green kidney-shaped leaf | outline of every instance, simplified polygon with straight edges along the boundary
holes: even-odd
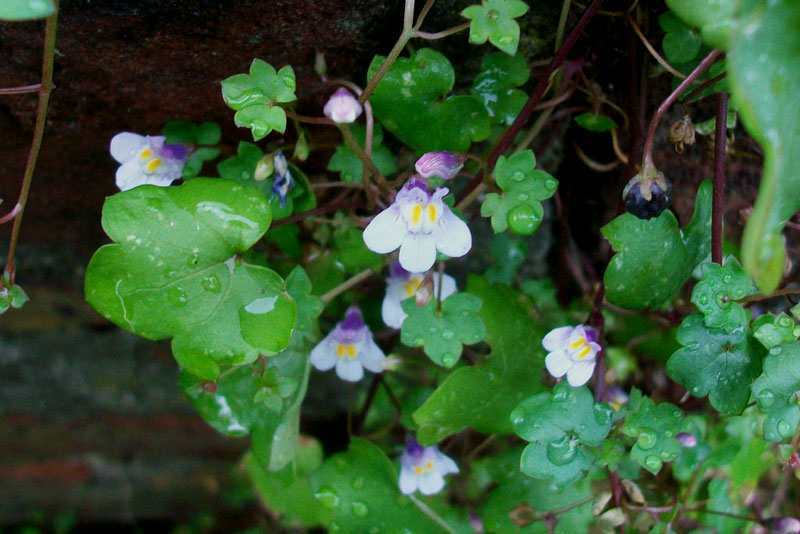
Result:
[[[616,253],[608,265],[604,277],[607,297],[612,303],[626,308],[635,309],[658,306],[672,296],[686,280],[687,251],[681,236],[677,221],[671,211],[666,210],[657,217],[647,220],[640,219],[629,213],[621,215],[602,228],[602,234],[611,244]]]
[[[462,16],[471,20],[469,42],[476,44],[482,44],[488,40],[499,49],[513,56],[516,52],[519,41],[520,29],[518,24],[514,19],[523,15],[528,11],[528,5],[520,0],[483,0],[481,4],[469,6],[462,11]]]
[[[766,414],[763,430],[765,439],[775,442],[790,438],[794,435],[800,422],[800,409],[797,395],[800,390],[800,342],[795,341],[772,348],[763,363],[763,373],[752,385],[752,390],[760,410]]]
[[[446,150],[467,152],[472,142],[486,139],[490,134],[489,115],[480,100],[474,96],[460,95],[441,100],[453,88],[455,81],[454,69],[446,57],[432,49],[420,49],[410,57],[397,59],[377,86],[370,100],[375,115],[385,127],[417,152]],[[369,67],[368,78],[372,78],[386,58],[378,55],[373,60]]]
[[[481,72],[476,76],[471,89],[471,93],[481,99],[493,124],[511,125],[527,100],[527,95],[522,91],[515,88],[527,82],[530,73],[526,58],[520,55],[512,56],[502,53],[492,53],[484,56],[481,67]]]
[[[605,132],[617,127],[617,124],[610,118],[606,116],[587,112],[588,113],[583,113],[575,117],[575,122],[583,128],[590,131],[597,132]]]
[[[514,431],[508,415],[521,400],[542,390],[541,379],[544,354],[541,344],[543,333],[540,326],[532,320],[530,300],[514,289],[500,284],[491,284],[474,275],[468,281],[467,292],[479,297],[483,303],[478,313],[486,328],[487,340],[493,352],[483,361],[473,366],[459,368],[452,372],[413,414],[414,421],[419,425],[417,438],[423,445],[433,445],[448,436],[470,427],[480,432],[508,434]]]
[[[745,269],[750,272],[762,293],[769,293],[777,287],[783,271],[785,255],[781,232],[785,224],[800,208],[800,131],[796,119],[800,112],[800,35],[797,30],[797,21],[800,16],[800,3],[793,0],[782,0],[762,3],[735,26],[727,59],[731,89],[744,126],[764,149],[764,168],[759,193],[743,235],[742,246],[742,258]]]
[[[734,23],[733,17],[741,3],[737,0],[666,0],[667,6],[681,19],[692,26],[700,28],[702,37],[708,46],[727,50]]]
[[[501,196],[496,193],[489,193],[481,206],[481,216],[490,218],[494,233],[502,232],[509,228],[516,234],[529,235],[535,232],[542,220],[544,213],[542,201],[552,196],[558,185],[557,180],[549,174],[535,168],[536,160],[533,151],[526,150],[510,157],[500,156],[494,171],[495,182],[504,192]]]
[[[667,362],[666,371],[671,378],[686,388],[694,397],[702,397],[708,395],[712,406],[718,411],[725,414],[741,414],[747,404],[750,397],[749,385],[759,375],[761,368],[761,357],[763,351],[750,334],[748,324],[733,330],[727,331],[708,327],[701,313],[694,313],[684,319],[677,331],[677,337],[683,348],[674,353]]]
[[[770,349],[784,343],[797,340],[800,333],[800,328],[791,317],[783,313],[776,315],[767,313],[758,317],[752,324],[755,339],[759,341],[765,348]]]
[[[286,347],[295,323],[295,304],[285,290],[283,281],[273,270],[239,261],[235,255],[248,249],[265,233],[271,221],[269,206],[257,190],[231,181],[197,178],[177,187],[141,186],[108,198],[103,209],[103,228],[116,244],[103,246],[93,257],[86,272],[86,298],[100,313],[121,327],[149,339],[173,338],[172,349],[179,362],[193,361],[196,368],[212,369],[215,363],[237,364],[254,360],[260,354],[272,355]]]
[[[55,13],[56,9],[53,0],[3,0],[0,4],[0,20],[17,21],[29,20],[43,18],[47,17]]]
[[[607,405],[594,402],[591,392],[586,387],[574,388],[561,381],[554,388],[552,394],[542,393],[525,400],[511,412],[510,417],[517,434],[530,443],[523,451],[521,459],[521,468],[524,473],[535,478],[552,478],[557,487],[564,487],[578,480],[591,466],[594,458],[593,453],[586,446],[598,446],[610,431],[612,409]]]
[[[748,315],[744,308],[734,301],[757,292],[754,284],[749,275],[743,271],[738,261],[733,256],[727,256],[724,266],[713,263],[707,263],[702,266],[702,278],[693,289],[691,300],[704,315],[706,327],[722,329],[727,332],[735,330],[740,331],[749,324]]]
[[[637,439],[630,452],[631,458],[653,474],[658,473],[665,462],[674,460],[680,452],[680,446],[674,435],[681,431],[682,419],[682,413],[678,408],[669,403],[663,403],[656,405],[653,400],[642,395],[638,389],[634,388],[629,398],[628,405],[628,411],[622,430],[624,435]]]
[[[432,299],[424,306],[418,307],[413,298],[406,299],[401,305],[408,317],[403,321],[401,333],[401,342],[412,347],[424,347],[424,351],[436,364],[451,368],[460,359],[463,344],[474,344],[484,339],[486,330],[478,312],[481,306],[481,300],[477,296],[466,293],[460,293],[449,296],[441,304],[441,310],[437,311],[436,299]]]

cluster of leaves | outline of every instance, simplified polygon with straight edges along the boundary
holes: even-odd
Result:
[[[163,129],[168,139],[195,147],[178,187],[142,186],[110,197],[103,208],[103,227],[113,243],[98,249],[86,272],[86,299],[112,322],[146,339],[168,339],[181,372],[180,387],[203,418],[225,435],[251,437],[251,450],[243,462],[262,500],[287,526],[357,533],[470,532],[469,510],[476,510],[486,533],[584,532],[594,523],[603,530],[629,523],[640,531],[667,532],[640,505],[670,507],[664,488],[687,499],[708,501],[699,522],[717,531],[736,532],[744,491],[755,488],[766,469],[792,457],[800,416],[800,326],[786,313],[763,313],[753,321],[746,299],[777,286],[785,257],[779,231],[799,206],[794,168],[797,130],[793,122],[797,78],[787,74],[800,60],[791,31],[800,9],[786,0],[740,11],[737,2],[676,2],[660,20],[666,59],[681,70],[698,62],[704,46],[729,50],[724,64],[745,126],[765,148],[765,177],[742,246],[743,267],[733,254],[721,265],[709,262],[713,188],[708,180],[698,186],[691,222],[682,228],[669,209],[648,221],[623,213],[601,228],[614,253],[603,275],[606,298],[614,307],[601,313],[580,299],[566,306],[556,298],[555,283],[523,269],[535,243],[508,235],[532,236],[545,218],[544,205],[560,184],[538,165],[532,150],[499,156],[479,213],[469,224],[487,227],[481,238],[498,265],[481,270],[481,261],[469,262],[465,290],[442,300],[408,298],[401,306],[407,316],[400,331],[375,337],[403,361],[400,370],[375,380],[355,430],[371,429],[371,439],[352,436],[347,450],[326,457],[318,440],[300,434],[300,416],[310,377],[309,353],[321,336],[317,322],[327,300],[326,329],[357,299],[371,327],[378,327],[376,293],[344,280],[384,268],[385,259],[365,247],[357,217],[339,210],[328,219],[271,227],[274,221],[316,208],[318,198],[297,162],[287,164],[295,185],[284,196],[274,191],[278,175],[262,171],[276,154],[242,141],[235,155],[216,163],[217,177],[203,177],[204,164],[220,157],[218,125],[172,122]],[[455,95],[455,69],[443,54],[427,47],[400,58],[373,57],[366,78],[384,74],[369,99],[375,122],[372,129],[346,124],[355,143],[339,145],[326,165],[355,196],[368,187],[362,150],[371,134],[372,162],[383,175],[398,173],[399,164],[427,151],[490,151],[499,127],[513,124],[524,104],[529,71],[526,58],[517,55],[520,18],[529,8],[520,0],[488,0],[465,9],[471,43],[490,42],[502,51],[485,55],[475,80]],[[255,141],[286,129],[286,105],[296,100],[294,72],[254,59],[249,72],[224,79],[221,92],[238,126],[250,128]],[[487,440],[458,459],[465,462],[457,500],[443,495],[422,499],[400,493],[396,459],[403,434],[412,432],[422,446]],[[590,315],[605,327],[604,365],[593,390],[545,380],[543,338],[550,328],[583,322]],[[695,398],[706,398],[719,418],[682,412],[679,395],[642,378],[639,370],[662,363],[668,377]],[[599,133],[618,127],[612,120],[594,111],[576,116],[577,125]],[[607,379],[622,385],[642,384],[649,395],[632,386],[628,400],[613,399],[603,387]],[[0,307],[21,304],[25,293],[4,279]],[[755,76],[765,49],[768,62],[780,62],[779,74]],[[691,312],[684,312],[692,276]],[[603,494],[590,503],[598,479]],[[672,469],[654,479],[670,461]],[[669,514],[683,513],[673,502]]]

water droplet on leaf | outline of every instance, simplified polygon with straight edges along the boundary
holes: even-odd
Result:
[[[180,287],[174,286],[167,291],[167,297],[170,303],[174,306],[179,307],[183,307],[187,304],[188,300],[187,296],[184,290]]]
[[[368,512],[368,508],[365,504],[361,502],[356,501],[351,504],[353,514],[358,517],[362,517],[366,516]]]
[[[777,429],[779,434],[784,438],[791,437],[793,433],[792,426],[788,421],[784,420],[780,420],[777,425]]]
[[[644,463],[647,468],[652,472],[659,471],[663,463],[661,459],[654,455],[650,455],[645,458]]]
[[[219,278],[215,275],[211,274],[203,278],[201,282],[201,286],[207,291],[215,293],[219,293],[221,286]]]
[[[657,437],[654,431],[646,429],[641,431],[638,437],[637,443],[640,448],[644,450],[648,450],[654,447],[657,441]]]
[[[352,483],[353,490],[354,489],[359,490],[363,489],[365,485],[365,481],[363,477],[359,477],[355,479],[354,479]]]
[[[767,388],[762,390],[756,395],[756,399],[758,403],[761,408],[767,408],[773,405],[775,400],[775,396],[772,390]]]
[[[561,440],[555,441],[548,443],[546,451],[547,458],[554,464],[560,466],[568,464],[574,460],[578,453],[578,442],[565,435]]]
[[[445,329],[442,333],[442,337],[446,340],[450,340],[454,339],[455,335],[455,332],[449,329]]]
[[[329,509],[333,510],[338,506],[340,501],[339,497],[333,489],[326,486],[323,486],[314,496],[323,506]]]

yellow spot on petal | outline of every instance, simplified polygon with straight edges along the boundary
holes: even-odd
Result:
[[[415,466],[414,469],[415,473],[419,475],[423,474],[423,468],[419,466]]]
[[[345,345],[341,344],[337,344],[337,357],[339,358],[343,358],[346,350]]]
[[[580,347],[585,344],[585,339],[583,338],[579,338],[579,339],[570,344],[570,348],[574,350],[579,348]]]
[[[437,212],[435,205],[429,203],[428,208],[428,212],[429,218],[431,223],[435,223],[438,215]]]
[[[412,212],[411,223],[415,225],[419,223],[421,219],[422,215],[422,206],[418,204],[417,204],[413,206]]]
[[[349,359],[353,359],[357,357],[357,352],[353,344],[348,344],[347,347],[347,355]]]
[[[577,355],[578,359],[582,359],[586,357],[591,351],[591,347],[587,345],[579,352],[578,357]]]
[[[150,149],[149,148],[145,148],[140,154],[141,159],[145,160],[151,157],[152,155],[152,153]]]
[[[145,165],[145,168],[146,172],[151,173],[153,172],[160,167],[162,163],[161,159],[157,158],[155,158],[151,160]]]
[[[404,285],[405,292],[408,297],[413,296],[421,284],[421,278],[417,276],[412,276]]]
[[[432,461],[428,461],[425,467],[427,471],[432,471],[433,469],[433,465]]]

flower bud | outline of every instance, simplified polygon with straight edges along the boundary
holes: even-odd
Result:
[[[254,179],[257,181],[264,181],[268,177],[273,174],[274,170],[274,154],[267,154],[258,161],[254,173]]]
[[[398,355],[392,354],[385,358],[382,362],[382,366],[384,371],[396,371],[402,366],[402,359]]]
[[[782,518],[772,518],[768,519],[763,522],[764,526],[768,528],[772,532],[778,534],[793,534],[800,533],[800,522],[798,519],[790,517],[784,517]]]
[[[340,88],[333,94],[325,105],[323,110],[325,115],[336,123],[352,123],[362,112],[362,106],[354,96],[346,88]]]
[[[441,151],[443,152],[429,152],[422,155],[415,164],[415,168],[418,174],[425,179],[437,176],[445,180],[449,180],[456,176],[463,166],[465,160],[465,156],[454,153]]]
[[[626,208],[630,213],[641,219],[648,219],[659,216],[671,203],[672,193],[672,185],[661,172],[651,165],[646,167],[639,173],[632,178],[623,190],[623,196]]]
[[[697,445],[697,438],[693,435],[689,433],[685,432],[680,432],[674,437],[679,443],[682,447],[692,448]]]
[[[681,118],[670,126],[669,133],[669,140],[674,146],[677,153],[683,153],[685,146],[695,144],[695,129],[690,116],[687,114]]]
[[[324,79],[326,74],[327,70],[326,62],[324,54],[318,50],[317,50],[315,54],[314,69],[317,74]]]
[[[417,307],[421,307],[426,305],[434,295],[434,287],[433,278],[429,273],[423,280],[415,292],[415,302]]]
[[[306,161],[309,155],[310,151],[309,145],[304,133],[305,132],[301,132],[295,145],[294,157],[299,161]]]

